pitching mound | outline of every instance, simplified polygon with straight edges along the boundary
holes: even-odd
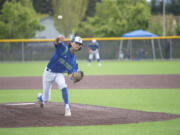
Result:
[[[11,103],[13,104],[7,103],[9,104],[0,104],[0,128],[24,127],[55,126],[68,126],[91,125],[107,125],[116,124],[135,123],[153,121],[169,120],[170,119],[180,118],[180,115],[176,115],[164,113],[148,112],[123,109],[112,108],[99,106],[86,105],[78,104],[71,104],[72,112],[72,116],[70,117],[65,117],[64,114],[64,107],[63,103],[49,103],[44,107],[46,108],[41,109],[37,103]]]

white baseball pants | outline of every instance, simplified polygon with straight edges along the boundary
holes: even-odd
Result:
[[[89,59],[92,60],[95,55],[96,60],[100,59],[99,52],[95,50],[96,51],[92,51],[92,49],[89,55]]]
[[[60,90],[64,89],[62,88],[67,88],[67,83],[66,85],[64,74],[62,73],[56,73],[48,71],[47,72],[47,68],[45,68],[43,76],[43,101],[46,102],[50,100],[51,93],[52,83],[55,81],[57,84]]]

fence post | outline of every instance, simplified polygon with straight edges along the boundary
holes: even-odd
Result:
[[[172,57],[172,39],[170,39],[170,60],[174,59]]]
[[[157,59],[156,58],[155,49],[154,43],[154,40],[152,38],[151,42],[152,44],[152,48],[153,60]]]
[[[162,49],[161,46],[160,39],[158,39],[158,44],[160,55],[161,59],[163,59]]]
[[[22,58],[22,62],[24,62],[24,42],[22,42],[21,54]]]
[[[122,58],[123,51],[122,53],[123,41],[124,40],[120,40],[119,50],[119,54],[118,59],[120,59],[118,60],[123,59],[124,55]]]

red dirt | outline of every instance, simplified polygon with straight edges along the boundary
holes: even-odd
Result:
[[[66,79],[69,88],[72,89],[148,89],[163,88],[161,89],[168,88],[180,88],[180,75],[101,75],[97,76],[85,76],[83,80],[79,83],[73,84],[72,81],[67,78]],[[42,77],[0,77],[0,89],[42,89]],[[58,88],[55,83],[52,87],[57,89]]]
[[[71,104],[72,112],[72,116],[70,117],[65,117],[64,114],[64,107],[63,103],[49,103],[42,109],[40,108],[38,103],[37,103],[33,105],[25,105],[17,106],[19,105],[14,106],[5,104],[0,104],[0,128],[6,128],[23,127],[56,126],[75,126],[84,125],[82,126],[89,125],[107,125],[118,124],[137,123],[141,122],[158,121],[173,119],[180,118],[180,115],[169,114],[167,113],[147,112],[134,110],[122,109],[106,107],[78,104]]]
[[[0,104],[0,128],[23,127],[28,127],[51,126],[66,126],[89,125],[107,125],[116,124],[135,123],[153,121],[169,120],[170,119],[180,118],[180,115],[168,114],[166,113],[148,112],[133,110],[113,108],[96,106],[89,105],[71,104],[72,110],[72,117],[64,117],[64,107],[63,103],[48,103],[44,109],[41,109],[37,103],[33,105],[14,106],[10,106],[6,104]],[[160,88],[164,89],[169,88],[180,88],[180,75],[102,75],[98,76],[85,76],[81,82],[74,84],[67,77],[66,80],[69,88],[72,89],[151,89]],[[42,77],[0,77],[0,89],[35,89],[42,89]],[[55,85],[54,83],[53,88],[57,89],[56,83]]]

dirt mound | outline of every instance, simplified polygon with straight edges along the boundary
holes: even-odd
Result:
[[[176,115],[165,113],[148,112],[124,109],[113,108],[98,106],[79,104],[71,104],[72,112],[72,116],[70,117],[65,117],[64,114],[64,107],[63,103],[57,103],[51,102],[46,105],[45,108],[41,109],[38,103],[19,104],[15,103],[10,104],[8,103],[4,104],[0,104],[0,128],[26,127],[53,126],[68,126],[91,125],[107,125],[116,124],[135,123],[153,121],[169,120],[170,119],[180,118],[180,115]]]

